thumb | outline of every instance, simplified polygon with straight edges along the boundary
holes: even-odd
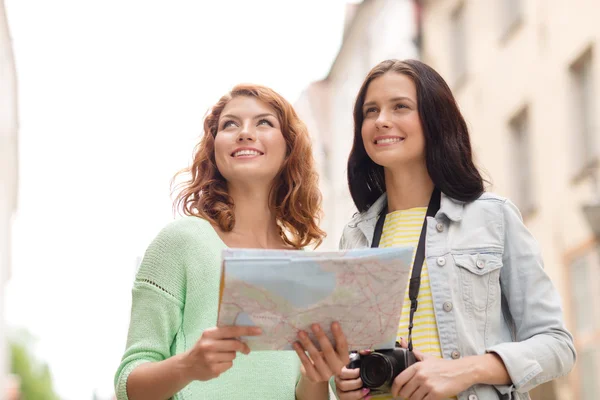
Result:
[[[401,337],[400,340],[400,344],[401,348],[407,349],[408,347],[408,343],[405,338]]]
[[[413,354],[414,353],[417,360],[420,361],[424,361],[431,358],[432,356],[425,354],[422,352],[418,350],[413,350]]]

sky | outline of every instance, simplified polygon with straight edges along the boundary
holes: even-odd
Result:
[[[193,147],[202,131],[202,119],[208,107],[238,82],[253,82],[270,86],[293,103],[308,84],[325,77],[342,41],[345,0],[262,1],[108,0],[5,0],[15,55],[18,81],[20,174],[18,210],[13,228],[13,272],[6,291],[6,319],[12,329],[25,328],[36,338],[35,355],[50,365],[58,395],[67,400],[91,399],[94,391],[107,399],[113,392],[113,376],[124,350],[129,319],[131,291],[137,261],[158,231],[173,218],[169,184],[174,173],[189,164]]]

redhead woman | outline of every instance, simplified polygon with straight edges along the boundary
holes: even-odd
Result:
[[[257,327],[231,326],[216,327],[221,273],[221,251],[226,248],[300,249],[311,244],[319,244],[324,236],[318,225],[321,200],[308,132],[290,104],[281,96],[270,89],[254,85],[239,85],[217,102],[204,120],[204,135],[196,148],[192,164],[185,172],[189,178],[179,188],[176,204],[186,216],[166,226],[148,247],[133,284],[131,320],[125,353],[114,379],[118,400],[185,399],[269,399],[278,400],[309,399],[323,392],[323,386],[301,377],[299,359],[293,351],[251,351],[239,337],[261,334]]]

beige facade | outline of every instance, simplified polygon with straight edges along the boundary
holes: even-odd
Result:
[[[355,97],[364,79],[371,68],[379,62],[391,58],[413,58],[417,57],[416,36],[416,15],[414,9],[413,0],[366,0],[361,3],[348,5],[344,38],[339,52],[326,78],[309,86],[295,104],[295,108],[306,123],[313,138],[313,144],[321,178],[321,187],[324,197],[324,217],[321,226],[329,235],[320,249],[337,249],[343,228],[355,211],[347,186],[346,165],[353,138],[353,124],[352,111]]]
[[[4,319],[4,289],[10,275],[10,243],[11,223],[13,215],[16,210],[17,200],[17,123],[16,100],[16,83],[15,70],[11,43],[3,0],[0,0],[0,398],[4,397],[5,389],[8,385],[7,378],[7,361],[8,357],[5,337],[6,327]]]
[[[422,59],[441,73],[449,83],[470,126],[477,162],[492,182],[490,189],[514,200],[521,209],[527,224],[542,246],[547,271],[562,295],[569,327],[574,334],[578,351],[577,367],[570,375],[539,388],[532,397],[539,399],[596,399],[600,390],[600,264],[596,232],[600,232],[598,176],[600,89],[600,63],[598,59],[600,35],[600,2],[587,0],[430,0],[422,2],[423,34]]]

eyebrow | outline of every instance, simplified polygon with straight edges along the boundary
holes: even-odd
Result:
[[[395,97],[389,100],[388,102],[395,102],[399,101],[406,100],[413,102],[415,101],[410,98],[405,96],[401,96],[399,97]],[[363,104],[363,108],[365,107],[369,107],[377,104],[376,103],[375,101],[371,101]]]
[[[254,120],[266,117],[271,117],[277,119],[276,116],[270,113],[263,113],[253,117]],[[230,114],[226,114],[221,116],[220,120],[227,118],[239,120],[240,118],[234,115]]]

